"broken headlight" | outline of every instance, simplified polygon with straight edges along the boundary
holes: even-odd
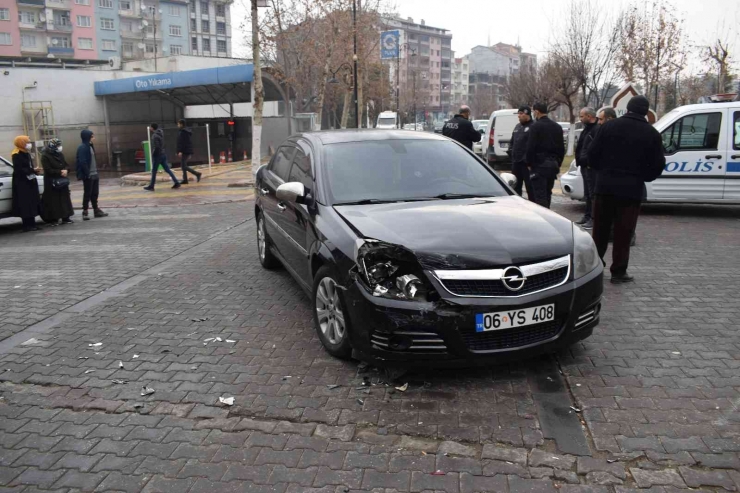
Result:
[[[421,267],[413,254],[405,248],[394,245],[373,240],[358,240],[356,251],[357,272],[361,280],[374,296],[398,300],[431,301],[437,296],[433,288],[426,282]]]

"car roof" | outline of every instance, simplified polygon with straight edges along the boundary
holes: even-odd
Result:
[[[505,115],[517,115],[518,111],[517,109],[503,109],[505,110],[500,110],[494,111],[492,115],[496,116]]]
[[[402,130],[386,129],[347,129],[345,130],[330,130],[324,131],[308,132],[296,135],[293,137],[304,137],[312,141],[315,141],[325,145],[332,144],[369,141],[398,140],[432,140],[443,141],[448,139],[437,134],[422,132],[411,132]]]
[[[707,103],[698,104],[694,104],[681,106],[673,110],[682,113],[690,111],[701,110],[705,110],[731,108],[736,108],[740,109],[740,101],[733,101],[729,102]]]

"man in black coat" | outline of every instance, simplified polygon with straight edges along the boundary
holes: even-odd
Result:
[[[514,129],[511,139],[510,147],[507,153],[512,160],[512,173],[517,177],[517,182],[514,188],[518,195],[522,196],[522,185],[525,185],[528,196],[531,201],[533,196],[529,175],[529,170],[527,167],[525,158],[530,129],[533,123],[529,106],[521,106],[518,111],[518,116],[519,122]]]
[[[590,166],[597,171],[593,215],[594,227],[593,236],[600,256],[603,261],[608,245],[612,224],[614,228],[613,258],[611,268],[611,283],[633,282],[634,278],[627,273],[630,249],[630,241],[638,219],[643,193],[644,183],[652,181],[660,176],[665,166],[664,150],[660,134],[646,119],[649,109],[649,101],[643,96],[636,96],[629,101],[625,115],[602,125],[588,152]]]
[[[576,165],[580,167],[583,179],[584,195],[586,202],[586,211],[583,217],[575,223],[589,230],[593,228],[592,215],[593,202],[592,202],[594,182],[594,176],[588,161],[588,149],[593,142],[593,138],[597,130],[597,118],[596,111],[590,107],[586,107],[580,110],[579,119],[583,125],[583,129],[577,144],[575,153]]]
[[[168,173],[174,184],[171,188],[175,189],[181,187],[180,183],[169,166],[167,162],[166,152],[164,146],[164,133],[157,123],[152,123],[150,126],[152,152],[151,150],[152,172],[149,186],[143,188],[144,190],[154,192],[159,166],[161,165],[165,172]]]
[[[452,139],[460,143],[472,151],[474,142],[480,142],[482,137],[481,133],[475,129],[470,119],[471,109],[467,106],[462,106],[459,111],[452,119],[445,123],[443,130],[443,135]]]
[[[179,128],[177,144],[177,153],[181,160],[181,166],[183,177],[181,184],[185,185],[189,183],[187,173],[189,172],[194,175],[198,183],[201,178],[201,173],[188,166],[188,161],[192,156],[193,152],[192,139],[192,129],[186,127],[186,123],[184,119],[180,119],[178,122],[178,128]]]
[[[534,103],[533,109],[536,122],[530,127],[525,159],[530,171],[530,178],[533,195],[530,200],[546,208],[550,207],[553,186],[565,155],[565,150],[562,127],[547,116],[548,109],[546,103]]]

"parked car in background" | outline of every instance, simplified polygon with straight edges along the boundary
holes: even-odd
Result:
[[[439,121],[434,123],[434,133],[441,134],[443,133],[443,130],[445,122],[443,121]]]
[[[0,218],[11,217],[12,211],[12,181],[13,167],[11,162],[0,156]],[[44,189],[43,175],[38,175],[36,179],[39,185],[39,193],[42,194]]]
[[[481,157],[484,157],[485,140],[484,138],[488,125],[488,121],[484,121],[478,124],[475,128],[482,134],[481,141],[477,142],[478,143],[473,143],[473,152]],[[473,123],[475,127],[475,122],[473,122]]]
[[[386,111],[380,113],[377,119],[376,126],[377,129],[396,129],[400,128],[400,123],[399,118],[397,113],[392,111]]]
[[[563,129],[563,133],[564,143],[565,141],[567,147],[567,142],[571,124],[567,122],[558,122],[558,123]]]
[[[510,159],[507,153],[513,131],[518,122],[518,109],[507,109],[493,112],[489,119],[487,127],[483,137],[483,145],[482,152],[487,162],[497,170],[510,169]]]
[[[599,319],[603,286],[603,266],[591,236],[567,219],[516,195],[489,166],[457,142],[430,133],[350,130],[296,134],[281,144],[269,164],[260,168],[256,176],[254,209],[257,233],[257,251],[261,265],[268,269],[282,265],[310,297],[314,328],[327,353],[339,358],[352,357],[378,365],[427,367],[488,365],[558,350],[590,336]],[[285,282],[277,275],[275,283]]]

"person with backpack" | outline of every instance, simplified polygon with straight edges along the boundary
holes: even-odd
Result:
[[[188,166],[188,161],[192,156],[193,152],[192,137],[192,129],[186,127],[186,122],[183,118],[178,121],[178,127],[177,154],[180,158],[183,177],[181,184],[185,185],[189,183],[187,173],[189,172],[195,176],[198,183],[201,179],[201,173]]]
[[[174,189],[180,188],[180,184],[167,162],[166,153],[164,147],[164,132],[159,127],[157,123],[150,124],[152,152],[151,151],[152,168],[152,172],[150,184],[143,190],[154,192],[159,166],[161,165],[165,172],[168,173],[174,183],[172,187]]]
[[[594,191],[593,236],[599,255],[603,261],[608,246],[612,225],[614,230],[613,258],[611,268],[611,282],[617,284],[633,282],[635,278],[627,273],[632,235],[638,220],[645,182],[652,182],[661,175],[666,163],[661,135],[646,119],[650,105],[645,96],[635,96],[629,101],[626,114],[619,118],[608,121],[601,126],[588,151],[588,160],[591,167],[596,170],[596,182]]]

